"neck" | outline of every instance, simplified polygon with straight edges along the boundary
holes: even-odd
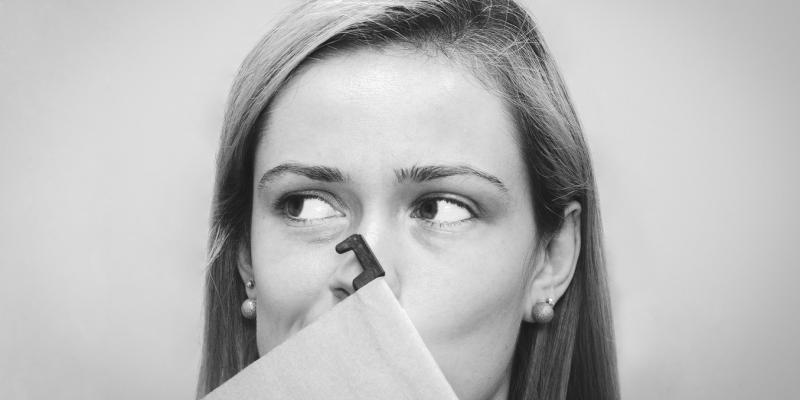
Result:
[[[484,400],[507,400],[509,391],[510,383],[510,367],[503,376],[502,380],[498,384],[493,392]]]

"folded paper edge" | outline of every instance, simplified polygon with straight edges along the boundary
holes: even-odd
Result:
[[[452,399],[458,400],[455,393],[404,309],[399,303],[384,278],[377,278],[366,285],[322,315],[315,321],[310,324],[257,360],[246,367],[206,396],[203,400],[211,400],[235,398],[257,398],[259,393],[251,392],[253,387],[245,383],[251,380],[258,380],[271,363],[271,357],[282,357],[285,352],[291,349],[292,343],[303,339],[307,336],[316,334],[316,328],[329,320],[339,318],[341,314],[346,312],[348,307],[360,307],[369,309],[374,315],[383,318],[395,320],[404,327],[407,334],[406,338],[413,341],[413,345],[420,349],[417,355],[424,364],[419,368],[428,368],[432,373],[431,380],[440,384],[435,388],[426,388],[426,390],[436,391],[445,397],[436,397],[443,400]],[[377,338],[381,341],[389,341],[393,338]],[[383,309],[387,304],[394,310]]]

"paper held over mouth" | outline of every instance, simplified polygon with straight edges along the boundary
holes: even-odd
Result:
[[[311,324],[244,369],[204,398],[208,400],[235,399],[382,399],[457,400],[456,395],[405,312],[382,277],[362,287]]]

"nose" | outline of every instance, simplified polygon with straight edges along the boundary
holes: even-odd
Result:
[[[343,254],[343,257],[347,257],[346,260],[339,265],[331,279],[329,287],[335,298],[340,301],[352,294],[356,290],[353,285],[354,279],[362,272],[362,268],[354,254]]]
[[[375,279],[384,278],[395,296],[399,298],[400,283],[393,265],[395,261],[393,258],[381,258],[380,254],[387,255],[394,253],[387,248],[392,241],[381,238],[373,232],[371,236],[375,239],[369,243],[378,243],[380,247],[380,253],[375,253],[365,237],[359,234],[352,234],[336,246],[336,252],[347,257],[337,270],[331,283],[331,290],[340,301]],[[384,268],[383,263],[379,259],[387,261],[392,267]]]

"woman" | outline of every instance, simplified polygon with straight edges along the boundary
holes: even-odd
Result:
[[[319,1],[303,4],[266,36],[247,57],[233,85],[219,151],[210,243],[205,341],[198,395],[203,396],[304,327],[352,293],[353,266],[336,257],[333,246],[354,232],[363,234],[386,270],[386,280],[460,399],[618,399],[614,346],[602,251],[600,220],[590,159],[581,129],[556,66],[527,13],[511,0],[433,0]]]

